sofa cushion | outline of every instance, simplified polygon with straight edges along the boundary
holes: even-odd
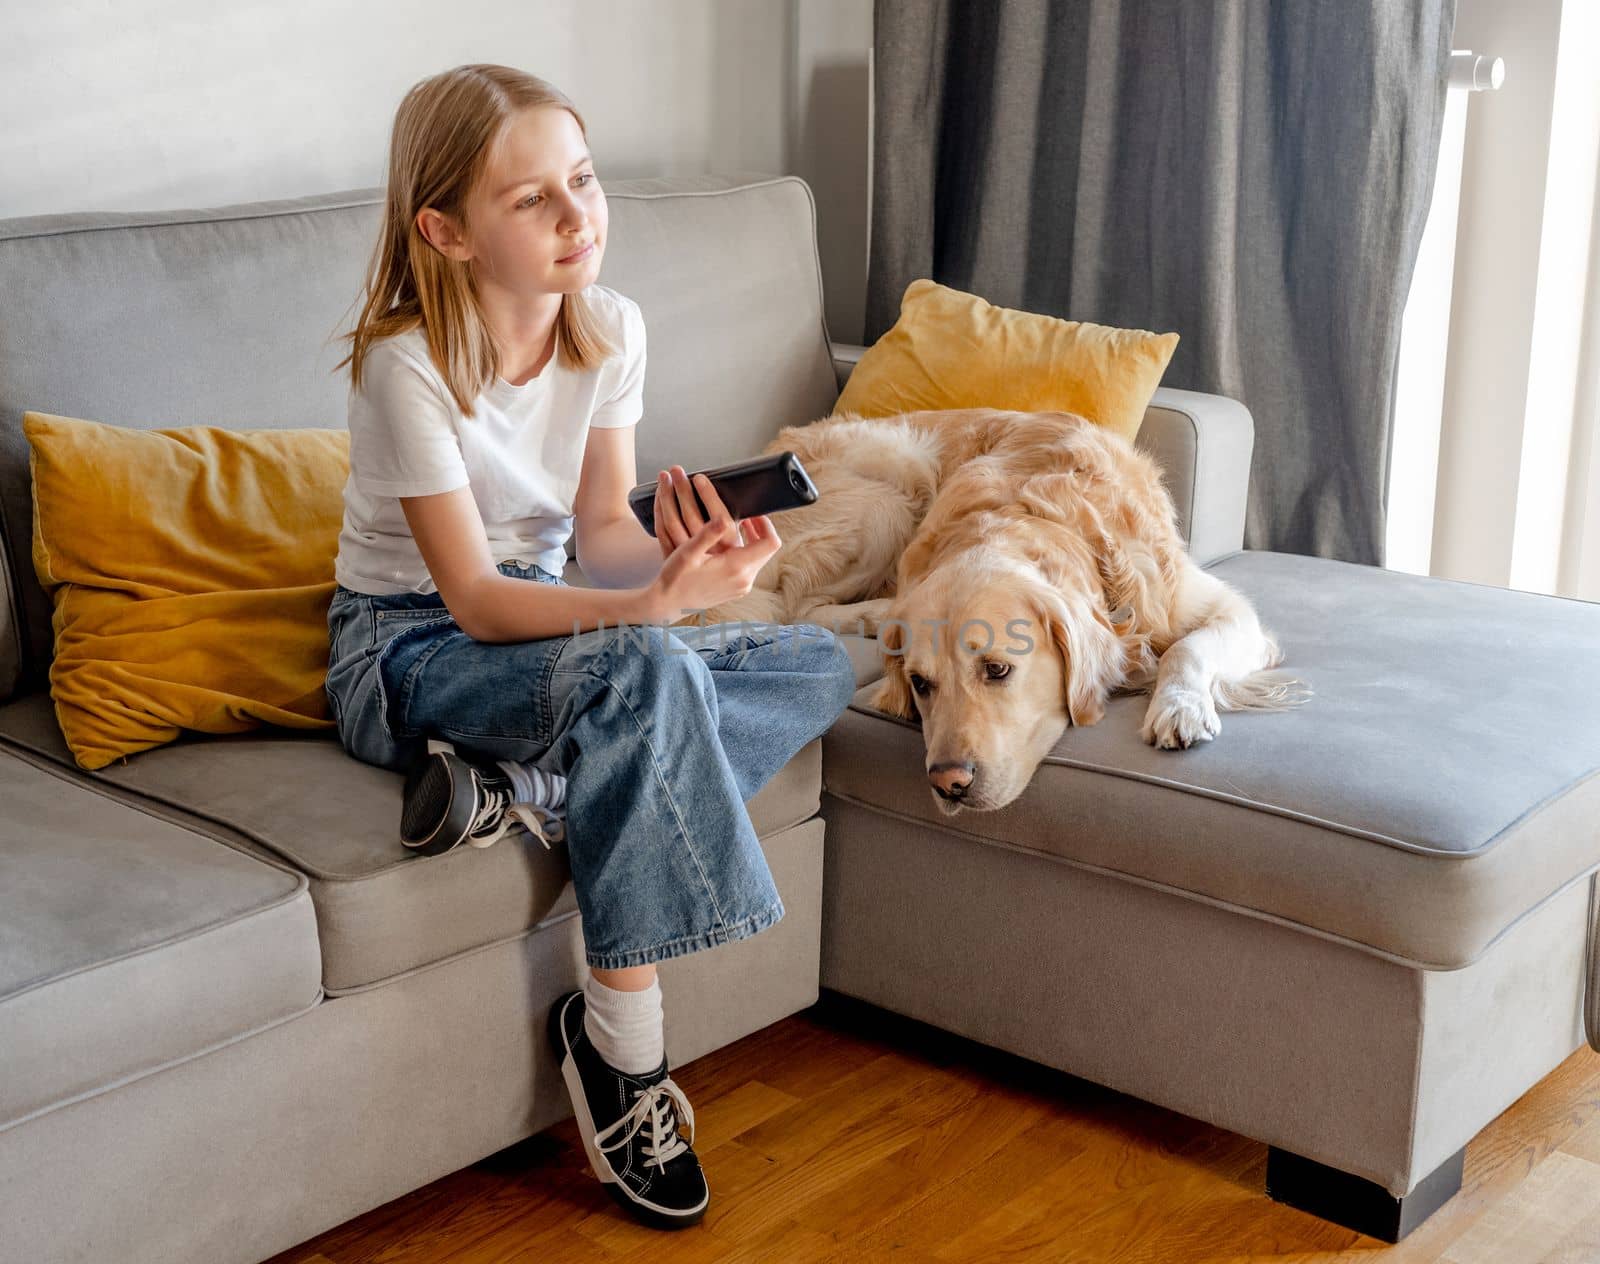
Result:
[[[193,829],[145,812],[71,773],[0,750],[0,797],[10,821],[26,821],[26,827],[8,829],[0,860],[0,1130],[53,1106],[292,1018],[321,1000],[317,927],[307,879],[284,866],[270,864]]]
[[[228,735],[273,724],[295,729],[334,731],[324,687],[328,652],[328,610],[349,460],[349,436],[342,428],[238,431],[215,425],[148,430],[30,412],[22,420],[30,446],[34,508],[33,566],[53,602],[54,658],[48,673],[58,721],[80,767],[89,771],[172,740],[182,729]]]
[[[916,411],[985,407],[1030,411],[1063,411],[1079,414],[1132,442],[1179,341],[1179,334],[1110,327],[992,305],[982,298],[923,278],[911,281],[904,292],[897,321],[860,358],[844,386],[835,410],[871,419]]]
[[[854,668],[858,687],[877,680],[883,675],[883,657],[877,639],[854,634],[835,634],[848,653]]]
[[[358,761],[345,752],[335,737],[273,729],[228,736],[185,733],[173,742],[93,773],[77,770],[44,693],[0,705],[0,741],[44,756],[72,772],[68,780],[90,787],[100,783],[135,793],[160,810],[220,824],[309,879],[321,945],[323,986],[329,994],[358,990],[400,974],[519,935],[540,924],[577,913],[563,847],[549,851],[521,835],[485,849],[463,847],[434,858],[408,852],[399,841],[402,775]],[[747,805],[757,832],[763,838],[814,816],[820,803],[820,741],[801,750]]]
[[[866,686],[823,742],[827,794],[953,831],[977,844],[1020,848],[1299,927],[1420,966],[1449,969],[1468,965],[1516,920],[1600,863],[1600,732],[1592,713],[1600,691],[1600,605],[1276,552],[1242,550],[1206,567],[1247,594],[1314,696],[1298,710],[1271,713],[1223,712],[1219,738],[1181,752],[1157,750],[1138,738],[1146,696],[1118,695],[1099,724],[1067,731],[1022,796],[998,812],[939,815],[925,781],[920,730],[871,709]]]

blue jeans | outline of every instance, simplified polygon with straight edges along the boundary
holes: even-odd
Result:
[[[847,706],[856,686],[850,660],[834,634],[818,625],[720,624],[702,628],[635,625],[518,642],[481,643],[460,630],[437,593],[361,594],[337,584],[329,611],[330,659],[326,691],[344,749],[361,761],[400,771],[425,754],[429,736],[451,742],[464,757],[528,761],[567,778],[566,847],[591,968],[636,967],[753,935],[779,921],[785,911],[744,804],[801,749],[826,731]],[[542,584],[566,582],[538,567],[506,561],[500,573]]]

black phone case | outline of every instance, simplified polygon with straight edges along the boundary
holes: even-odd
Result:
[[[819,494],[795,452],[786,451],[696,472],[706,475],[735,520],[796,508],[816,501]],[[637,485],[629,494],[629,505],[647,533],[654,536],[654,506],[656,482]],[[705,508],[696,492],[696,501],[704,516]]]

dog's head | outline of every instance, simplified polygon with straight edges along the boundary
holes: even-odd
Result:
[[[922,722],[927,778],[940,810],[950,816],[962,808],[997,809],[1017,798],[1068,725],[1091,725],[1103,717],[1107,696],[1124,679],[1126,654],[1110,621],[1087,594],[1050,585],[1039,571],[1019,566],[991,570],[979,558],[938,568],[896,600],[878,632],[886,669],[871,703],[886,713]]]

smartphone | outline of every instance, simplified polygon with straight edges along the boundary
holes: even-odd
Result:
[[[792,509],[817,501],[818,492],[795,452],[786,451],[691,473],[704,473],[735,520]],[[630,506],[648,534],[655,536],[654,505],[657,484],[653,481],[635,487],[627,496]],[[704,517],[708,514],[696,491],[695,499]]]

